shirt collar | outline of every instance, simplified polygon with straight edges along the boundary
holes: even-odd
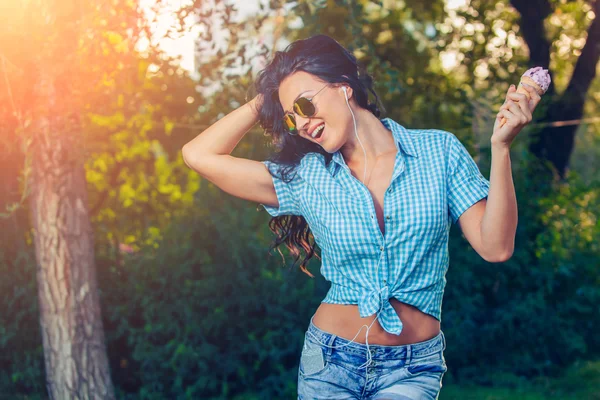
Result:
[[[392,132],[395,140],[394,142],[398,150],[397,157],[400,156],[400,150],[409,155],[415,157],[419,156],[418,150],[407,129],[390,118],[385,118],[380,120],[385,127]],[[334,153],[331,160],[338,164],[337,169],[333,162],[330,163],[330,171],[334,176],[340,168],[346,164],[340,151],[339,150]]]

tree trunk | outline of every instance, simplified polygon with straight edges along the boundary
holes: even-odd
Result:
[[[557,96],[553,81],[542,101],[551,101],[545,115],[535,121],[548,122],[566,120],[579,120],[583,115],[587,93],[596,75],[596,70],[600,55],[600,0],[594,0],[591,4],[596,17],[588,29],[586,42],[577,61],[568,86],[564,93]],[[511,0],[510,2],[519,12],[521,16],[520,26],[525,40],[530,51],[529,67],[540,66],[549,69],[551,44],[546,37],[546,32],[544,26],[545,19],[554,11],[548,0]],[[575,137],[578,125],[556,127],[550,126],[543,129],[532,138],[529,149],[540,161],[549,161],[556,170],[559,179],[564,179],[568,172],[570,158],[574,147]],[[535,169],[535,174],[544,171],[551,177],[553,171]]]
[[[54,80],[41,68],[37,88],[39,92],[38,101],[45,106],[42,114],[36,116],[35,132],[32,147],[33,151],[30,204],[37,264],[37,274],[41,329],[43,340],[47,390],[51,399],[115,399],[107,358],[94,261],[93,235],[89,218],[86,182],[81,150],[76,142],[82,137],[78,121],[79,116],[66,120],[69,113],[59,109],[63,103],[58,96]]]

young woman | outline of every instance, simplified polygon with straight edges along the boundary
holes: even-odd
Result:
[[[259,75],[256,82],[257,97],[225,116],[183,147],[185,163],[226,192],[261,204],[273,218],[269,226],[279,235],[275,244],[285,243],[297,255],[302,247],[307,253],[300,267],[311,276],[304,266],[315,250],[309,242],[309,230],[321,250],[321,272],[332,286],[308,325],[298,371],[298,399],[437,399],[447,367],[444,360],[445,338],[440,328],[442,299],[448,265],[448,234],[451,223],[458,222],[468,242],[488,262],[502,262],[512,255],[517,221],[517,208],[508,148],[516,135],[531,119],[531,113],[541,98],[531,89],[531,101],[511,87],[498,114],[491,139],[492,162],[490,180],[485,179],[464,146],[451,132],[435,129],[407,129],[390,118],[380,119],[379,101],[371,79],[351,53],[327,35],[318,35],[292,43],[282,52],[276,52],[272,61]],[[267,161],[260,162],[230,156],[231,151],[257,121],[273,139],[279,150]],[[368,102],[369,91],[375,96],[375,103]],[[500,128],[499,120],[504,116],[508,121]]]

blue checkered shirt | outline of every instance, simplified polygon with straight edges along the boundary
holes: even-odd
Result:
[[[449,265],[448,243],[450,224],[456,223],[460,215],[471,206],[488,195],[489,182],[481,173],[477,165],[466,149],[453,133],[436,129],[407,129],[390,118],[380,120],[393,134],[398,151],[390,184],[384,196],[385,235],[381,231],[377,221],[373,199],[367,187],[352,175],[339,150],[332,155],[332,160],[327,166],[323,154],[309,152],[301,160],[293,180],[287,184],[275,176],[273,181],[280,208],[261,204],[271,216],[300,215],[305,218],[321,251],[321,275],[332,284],[323,302],[338,304],[357,304],[361,318],[377,314],[381,325],[388,333],[399,334],[404,326],[388,299],[392,297],[411,305],[441,321],[442,298],[446,282],[445,275]],[[269,161],[262,162],[276,174],[279,165]]]

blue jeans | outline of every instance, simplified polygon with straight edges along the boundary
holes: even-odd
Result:
[[[443,352],[446,348],[445,337],[442,331],[435,337],[426,341],[406,345],[392,346],[357,343],[316,328],[311,318],[309,326],[305,334],[305,339],[300,360],[298,375],[298,399],[303,400],[323,399],[436,400],[442,387],[442,378],[447,369]]]

